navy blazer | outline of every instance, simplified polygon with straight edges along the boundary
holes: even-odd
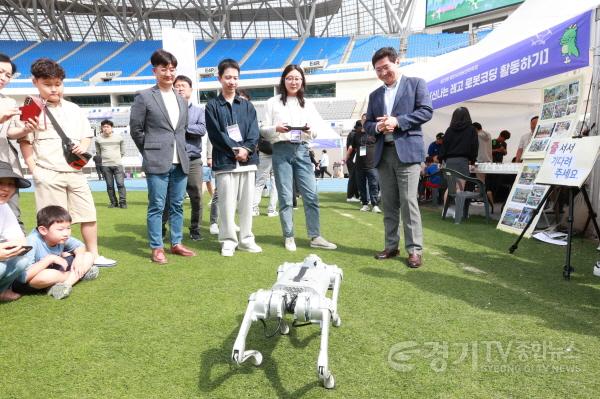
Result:
[[[423,79],[419,78],[402,76],[399,85],[395,100],[392,109],[392,115],[398,119],[398,126],[393,133],[396,152],[401,163],[419,163],[425,160],[425,150],[421,125],[430,120],[433,114],[432,106],[426,83]],[[376,168],[381,160],[384,142],[384,135],[376,130],[377,118],[386,114],[384,98],[385,90],[383,86],[370,93],[365,126],[366,133],[376,138],[373,164]]]
[[[172,165],[175,143],[180,164],[185,174],[189,173],[189,158],[186,152],[186,146],[185,135],[188,122],[188,112],[187,101],[175,92],[179,108],[179,117],[177,126],[172,126],[167,110],[158,86],[140,91],[136,96],[130,112],[130,133],[132,138],[143,158],[142,168],[146,173],[155,174],[161,174],[168,173]]]

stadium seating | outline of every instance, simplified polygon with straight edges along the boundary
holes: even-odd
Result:
[[[476,33],[477,42],[478,42],[487,36],[488,34],[492,32],[492,29],[485,29],[487,30],[482,30]]]
[[[27,78],[31,76],[30,71],[31,64],[38,59],[44,57],[52,59],[57,61],[78,47],[82,45],[82,42],[58,41],[44,41],[30,50],[15,58],[13,60],[16,64],[19,72],[21,73],[20,78]]]
[[[296,39],[263,39],[255,50],[242,66],[243,70],[250,70],[273,69],[282,68],[285,62],[298,42]]]
[[[356,39],[350,56],[347,63],[366,62],[370,62],[375,51],[383,47],[392,47],[398,50],[400,46],[400,41],[399,37],[379,36],[372,36],[372,37]]]
[[[195,47],[196,45],[196,54],[197,56],[211,43],[206,41],[200,40],[196,40]],[[152,76],[152,65],[148,64],[137,76]]]
[[[437,34],[414,34],[409,36],[406,57],[408,58],[425,57],[432,57],[447,53],[469,45],[469,33],[460,33],[456,34],[452,33],[439,33]]]
[[[256,42],[254,39],[239,39],[235,40],[231,39],[222,39],[215,44],[203,57],[201,57],[198,63],[198,67],[216,67],[221,60],[225,58],[231,58],[240,61],[248,51]]]
[[[328,59],[328,64],[336,64],[340,63],[345,50],[350,41],[350,37],[308,37],[295,58],[294,59],[293,63],[299,64],[304,60]]]
[[[0,52],[4,53],[10,57],[14,57],[17,54],[33,44],[35,42],[27,41],[18,41],[0,40]]]
[[[61,64],[65,70],[68,78],[75,78],[80,76],[93,67],[101,62],[124,45],[124,43],[118,42],[91,42],[63,61]]]
[[[134,42],[126,48],[119,54],[102,65],[92,73],[103,71],[122,71],[122,76],[125,77],[130,76],[148,62],[151,54],[156,50],[162,47],[162,41],[153,40],[151,41],[138,41]]]

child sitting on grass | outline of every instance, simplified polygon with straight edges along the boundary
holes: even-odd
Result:
[[[8,204],[11,198],[15,195],[17,188],[27,188],[32,184],[16,174],[9,163],[0,161],[0,302],[6,302],[19,299],[20,295],[12,290],[12,284],[27,265],[27,258],[23,256],[26,251],[26,239],[20,227],[16,216],[13,212]]]
[[[67,298],[72,290],[72,286],[81,280],[91,280],[97,278],[99,271],[98,266],[93,266],[94,260],[94,255],[86,250],[82,242],[71,236],[71,215],[62,207],[53,205],[41,209],[37,214],[37,227],[28,235],[28,244],[34,248],[26,255],[29,259],[29,265],[25,271],[20,274],[13,288],[21,293],[34,293],[49,287],[48,294],[57,299]]]

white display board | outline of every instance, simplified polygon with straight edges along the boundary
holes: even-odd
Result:
[[[536,179],[536,184],[544,184],[577,187],[581,187],[591,172],[597,158],[600,147],[600,136],[593,136],[592,137],[553,139],[550,141],[547,153]]]
[[[166,28],[162,28],[162,34],[163,48],[174,55],[178,62],[177,69],[177,74],[189,77],[192,81],[194,90],[197,90],[198,84],[197,74],[196,70],[197,66],[196,56],[194,35],[189,32],[176,29]]]

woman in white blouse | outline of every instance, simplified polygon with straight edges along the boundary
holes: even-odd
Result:
[[[298,65],[290,64],[283,71],[278,89],[280,94],[268,100],[266,106],[266,116],[261,131],[261,135],[273,144],[272,162],[280,208],[279,214],[285,241],[285,248],[290,251],[296,251],[293,224],[293,197],[295,193],[293,187],[293,179],[296,179],[296,184],[303,200],[307,229],[311,247],[327,249],[335,249],[336,245],[329,242],[322,237],[320,231],[319,206],[315,176],[309,154],[309,142],[317,136],[317,132],[325,125],[323,120],[312,103],[304,99],[305,83],[304,71]]]

